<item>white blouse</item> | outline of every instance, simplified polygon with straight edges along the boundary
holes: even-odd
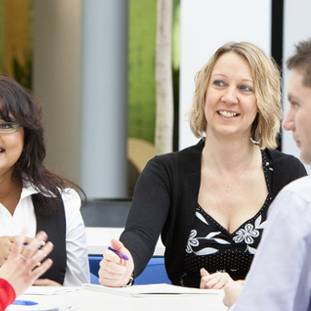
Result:
[[[83,283],[88,283],[90,279],[88,259],[87,244],[85,229],[82,217],[80,213],[81,201],[77,192],[70,188],[65,188],[62,193],[62,197],[64,205],[66,221],[66,238],[67,264],[64,282],[64,286],[77,286]],[[10,236],[23,235],[31,237],[34,237],[36,233],[36,219],[31,195],[38,192],[33,186],[28,184],[22,190],[21,197],[12,216],[5,206],[0,203],[0,236]]]

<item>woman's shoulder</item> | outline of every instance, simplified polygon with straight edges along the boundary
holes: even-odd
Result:
[[[168,165],[178,163],[188,162],[190,160],[201,159],[201,155],[204,144],[204,140],[200,140],[197,144],[187,147],[181,150],[164,154],[158,155],[157,155],[150,160],[149,159],[149,163],[156,163],[164,165]]]
[[[273,164],[282,165],[286,165],[294,163],[295,164],[303,165],[301,161],[296,157],[290,154],[285,153],[278,150],[266,149],[264,151],[269,157],[272,160]]]
[[[305,167],[301,161],[299,159],[292,155],[281,152],[277,150],[266,150],[265,152],[269,155],[267,156],[271,159],[273,170],[274,168],[274,174],[279,178],[283,178],[293,180],[307,175],[307,173]]]
[[[64,204],[65,208],[76,208],[76,207],[80,208],[81,206],[81,198],[79,194],[75,189],[71,188],[68,187],[61,190],[60,189],[62,199]]]

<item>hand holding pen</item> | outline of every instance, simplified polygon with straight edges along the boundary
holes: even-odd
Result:
[[[119,250],[115,249],[110,246],[109,245],[108,250],[109,250],[115,253],[120,259],[129,260],[129,257],[124,254]]]
[[[134,268],[134,263],[131,255],[129,251],[120,241],[116,240],[111,240],[111,246],[108,247],[107,251],[104,252],[102,262],[101,260],[99,272],[100,282],[103,285],[113,287],[121,287],[126,286],[131,278]]]

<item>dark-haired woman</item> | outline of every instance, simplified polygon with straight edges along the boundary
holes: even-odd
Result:
[[[15,240],[15,236],[22,235],[33,238],[38,231],[43,230],[48,234],[50,240],[54,245],[54,249],[50,256],[54,264],[35,284],[40,285],[55,285],[59,284],[73,286],[89,281],[89,273],[87,253],[87,247],[84,224],[80,212],[81,199],[77,192],[73,189],[74,185],[46,169],[43,163],[46,154],[44,142],[40,108],[34,101],[30,94],[26,91],[15,81],[5,76],[0,76],[0,222],[0,261],[8,257]]]

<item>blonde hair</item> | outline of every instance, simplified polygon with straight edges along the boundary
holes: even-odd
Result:
[[[190,117],[190,127],[196,137],[201,137],[205,135],[207,124],[204,111],[205,103],[205,97],[210,80],[211,74],[218,59],[224,54],[229,52],[233,52],[242,57],[246,60],[250,68],[251,74],[254,81],[254,89],[258,110],[258,114],[252,126],[251,134],[253,139],[259,142],[260,148],[273,148],[277,147],[277,135],[280,129],[281,111],[281,106],[280,73],[274,61],[270,58],[259,48],[253,44],[248,42],[229,42],[218,48],[206,65],[197,73],[195,81],[195,89]]]

